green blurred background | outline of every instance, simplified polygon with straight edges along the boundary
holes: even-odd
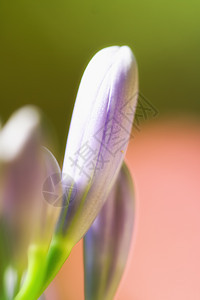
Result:
[[[200,109],[199,92],[200,64],[200,4],[199,0],[182,1],[178,0],[169,1],[147,0],[101,0],[76,0],[72,1],[62,0],[13,0],[0,0],[0,100],[1,108],[0,113],[3,123],[13,111],[24,104],[31,103],[40,107],[52,123],[58,137],[60,148],[63,153],[72,110],[78,87],[83,71],[93,54],[103,47],[115,44],[127,44],[132,48],[138,61],[140,78],[140,90],[159,111],[159,116],[187,114],[195,118],[199,116]]]

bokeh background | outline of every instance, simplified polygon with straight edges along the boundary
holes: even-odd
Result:
[[[161,115],[167,113],[179,114],[183,112],[195,114],[200,112],[199,89],[200,65],[200,17],[200,4],[198,0],[185,1],[129,0],[111,0],[107,1],[77,0],[72,1],[64,0],[17,0],[0,0],[0,90],[1,118],[6,119],[10,113],[21,105],[32,103],[40,106],[56,128],[57,133],[61,147],[65,144],[66,137],[75,97],[82,73],[87,64],[96,51],[106,46],[117,44],[121,45],[126,44],[132,48],[137,58],[140,76],[140,91],[157,106]]]
[[[200,299],[199,279],[200,275],[199,255],[200,251],[200,199],[198,184],[200,172],[199,145],[200,136],[199,127],[200,105],[199,87],[200,71],[200,2],[196,0],[151,1],[145,0],[82,0],[69,1],[65,0],[0,0],[0,116],[3,124],[12,112],[20,106],[31,103],[40,107],[49,123],[49,130],[56,141],[53,147],[59,161],[62,161],[72,111],[79,83],[84,69],[92,56],[101,48],[116,44],[128,44],[133,50],[138,61],[140,80],[140,91],[158,112],[154,118],[152,114],[142,120],[140,133],[137,133],[128,150],[127,161],[130,167],[135,181],[137,210],[137,229],[134,235],[135,240],[128,266],[128,270],[120,287],[118,299],[141,300]],[[69,290],[70,299],[77,300],[83,298],[82,273],[80,244],[75,249],[70,260],[51,287],[63,292],[52,299],[66,299]],[[53,294],[53,290],[49,289],[49,298]]]

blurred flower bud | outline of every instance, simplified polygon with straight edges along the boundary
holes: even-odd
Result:
[[[26,107],[15,112],[0,132],[0,221],[2,230],[1,235],[1,240],[3,239],[5,243],[1,243],[4,253],[7,257],[6,261],[9,261],[8,256],[15,257],[18,264],[19,262],[19,254],[22,260],[25,256],[21,248],[22,245],[28,237],[30,233],[27,232],[29,221],[30,213],[32,210],[33,200],[35,193],[38,178],[39,162],[37,162],[39,150],[39,127],[40,119],[38,111],[32,107]]]
[[[134,197],[131,177],[127,168],[123,165],[116,182],[109,195],[107,200],[102,209],[84,238],[84,257],[85,279],[85,300],[112,300],[115,294],[125,267],[132,237],[134,220]]]
[[[14,113],[5,125],[0,131],[0,242],[0,284],[8,279],[8,283],[4,286],[9,286],[11,277],[3,274],[10,274],[8,266],[17,272],[17,283],[19,289],[20,283],[20,278],[27,267],[28,259],[28,249],[35,245],[42,247],[47,252],[54,230],[57,219],[60,212],[60,208],[56,208],[49,204],[44,198],[42,194],[42,188],[46,177],[56,173],[61,177],[61,172],[58,163],[50,152],[46,149],[41,147],[42,139],[40,125],[40,115],[38,110],[33,107],[27,106]]]

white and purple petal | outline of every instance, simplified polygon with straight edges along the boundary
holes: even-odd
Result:
[[[62,210],[60,222],[62,225],[65,218],[64,232],[76,242],[85,234],[101,208],[117,176],[123,161],[130,136],[136,106],[138,91],[138,74],[136,61],[130,48],[126,46],[120,47],[114,46],[102,50],[97,53],[90,62],[84,73],[79,89],[74,109],[68,137],[64,162],[63,167],[63,173],[74,179],[77,189],[77,194],[75,198],[69,202],[68,210]]]

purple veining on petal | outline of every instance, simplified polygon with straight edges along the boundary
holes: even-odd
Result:
[[[90,62],[83,75],[80,85],[75,104],[71,122],[70,127],[66,148],[65,158],[63,166],[64,171],[68,174],[69,165],[68,158],[72,155],[80,148],[84,135],[89,117],[93,114],[94,105],[96,101],[99,90],[101,89],[102,83],[104,80],[105,74],[107,74],[112,67],[114,57],[113,53],[117,52],[119,48],[114,46],[109,48],[104,49],[97,53]],[[85,104],[89,106],[82,116],[82,112],[83,100]],[[92,86],[93,82],[90,82],[90,78],[97,78],[94,87]],[[97,60],[103,60],[104,63],[101,63],[101,65],[97,65]],[[94,69],[98,68],[98,70],[94,75]],[[92,96],[90,91],[91,87],[93,90]],[[99,67],[103,68],[99,73]],[[76,124],[78,120],[80,128]],[[72,144],[76,144],[73,147]],[[107,61],[107,63],[104,62]]]
[[[93,161],[88,163],[93,164],[91,168],[87,167],[81,173],[76,164],[74,167],[69,167],[69,161],[70,153],[66,153],[63,171],[66,174],[69,170],[69,175],[75,174],[74,179],[78,188],[78,192],[76,198],[71,201],[68,210],[63,210],[60,218],[59,225],[64,223],[60,221],[65,218],[63,230],[66,234],[69,228],[71,237],[77,242],[86,232],[101,208],[119,172],[126,150],[131,131],[132,123],[126,119],[120,111],[121,107],[127,102],[138,89],[137,70],[137,66],[131,50],[125,46],[118,49],[112,64],[102,76],[101,83],[98,87],[98,91],[93,101],[94,104],[90,112],[91,116],[87,121],[87,126],[84,128],[79,128],[75,125],[76,114],[72,114],[75,119],[72,119],[71,131],[75,133],[75,128],[82,132],[81,144],[88,143],[88,147],[97,150]],[[119,138],[121,138],[123,143],[120,145],[118,150],[115,146],[113,127],[115,132],[119,131]],[[89,182],[91,186],[87,195],[83,201],[83,195]],[[73,229],[70,225],[74,218],[78,211],[78,220],[73,225]],[[83,161],[80,152],[76,156],[76,163]],[[132,99],[131,105],[136,106],[136,99]],[[68,138],[69,147],[73,137]],[[103,160],[103,167],[99,166]],[[70,149],[67,144],[67,152]],[[86,179],[87,172],[90,174]],[[78,106],[76,106],[76,113],[78,109]],[[132,122],[134,116],[132,114]],[[95,64],[95,60],[92,62]]]

